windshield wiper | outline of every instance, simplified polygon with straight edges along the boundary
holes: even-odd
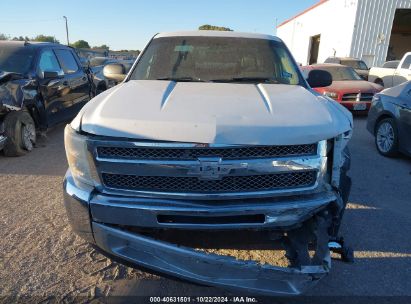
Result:
[[[216,82],[250,82],[269,83],[280,83],[280,82],[272,78],[268,77],[232,77],[234,78],[222,79],[213,79],[209,81]]]
[[[162,77],[155,79],[158,80],[165,80],[179,82],[206,82],[206,81],[199,78],[196,78],[189,76],[185,77]]]

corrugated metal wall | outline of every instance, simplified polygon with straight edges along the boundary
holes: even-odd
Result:
[[[371,60],[374,62],[368,62],[373,66],[381,66],[385,61],[391,36],[391,32],[396,9],[401,8],[411,8],[411,0],[359,0],[351,48],[351,56]]]

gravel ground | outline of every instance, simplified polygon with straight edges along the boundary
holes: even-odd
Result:
[[[0,273],[0,302],[6,302],[19,297],[37,302],[55,297],[69,302],[75,299],[85,301],[105,295],[145,295],[158,296],[209,295],[218,296],[227,294],[220,290],[172,280],[120,265],[106,258],[73,234],[68,224],[62,202],[62,180],[67,167],[63,144],[63,127],[58,127],[48,132],[48,139],[27,156],[19,158],[6,158],[0,155]],[[318,295],[348,296],[352,295],[373,296],[411,295],[411,243],[408,238],[411,227],[411,160],[407,158],[389,159],[381,157],[375,150],[373,139],[365,130],[365,118],[356,118],[354,138],[351,142],[353,187],[342,230],[345,238],[356,251],[356,262],[352,265],[334,261],[330,275],[319,283],[309,294]]]

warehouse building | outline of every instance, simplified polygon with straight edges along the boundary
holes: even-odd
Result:
[[[411,0],[322,0],[322,1],[277,26],[277,35],[287,44],[297,61],[303,65],[324,62],[326,58],[334,56],[343,57],[354,57],[363,59],[369,67],[382,65],[385,61],[400,59],[407,51],[411,51]]]

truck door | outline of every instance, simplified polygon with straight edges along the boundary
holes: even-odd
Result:
[[[81,108],[90,98],[90,84],[87,75],[84,70],[79,63],[75,58],[75,55],[71,49],[62,48],[60,49],[56,49],[54,50],[60,64],[63,70],[65,79],[66,79],[70,91],[68,95],[71,103],[69,108],[64,109],[68,112],[64,116],[69,119],[75,116]]]
[[[393,79],[393,86],[396,86],[409,80],[411,80],[411,54],[408,54],[400,64],[394,74]]]
[[[61,116],[64,114],[65,110],[71,106],[71,101],[68,95],[69,91],[67,79],[65,79],[64,74],[55,54],[52,49],[45,49],[41,51],[37,64],[37,72],[39,79],[39,87],[43,99],[46,116],[47,124],[49,127],[61,121]]]

